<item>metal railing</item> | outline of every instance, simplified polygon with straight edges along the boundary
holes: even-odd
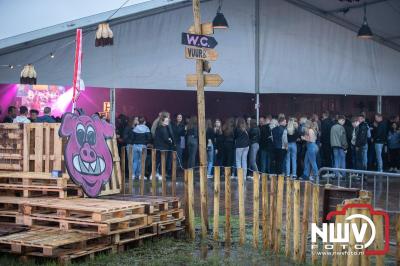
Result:
[[[384,189],[383,186],[386,182],[386,190],[384,204],[384,208],[387,212],[396,213],[400,213],[400,174],[398,173],[381,172],[347,169],[323,167],[319,169],[317,183],[336,185],[340,187],[353,188],[358,188],[362,190],[370,190],[373,194],[373,206],[376,207],[378,199],[382,199],[381,196]],[[397,203],[389,201],[391,196],[399,201],[394,211],[391,207]],[[371,178],[373,178],[373,183],[371,182]],[[390,202],[391,206],[388,206]],[[392,187],[389,185],[392,184]]]

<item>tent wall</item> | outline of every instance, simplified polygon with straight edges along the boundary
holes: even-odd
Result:
[[[386,95],[400,95],[400,53],[374,42],[358,40],[352,32],[281,0],[265,0],[261,1],[260,42],[260,93],[296,93]],[[83,41],[83,76],[86,86],[170,90],[194,90],[185,86],[185,74],[195,73],[195,62],[184,58],[184,47],[180,43],[180,35],[192,24],[193,18],[191,7],[184,7],[112,26],[115,39],[113,47],[94,48],[94,31],[86,34]],[[214,35],[219,44],[216,48],[219,54],[218,60],[212,63],[212,72],[220,74],[224,80],[222,87],[206,89],[210,91],[221,91],[254,93],[254,0],[230,0],[224,2],[223,11],[228,20],[230,29],[226,31],[218,30]],[[35,64],[38,75],[38,83],[46,84],[70,85],[72,81],[74,44],[57,51],[55,59],[46,58]],[[0,64],[23,64],[35,61],[38,57],[48,54],[74,38],[69,37],[0,56]],[[0,68],[0,83],[16,83],[19,79],[19,69]],[[217,8],[217,1],[202,3],[202,21],[212,21]]]

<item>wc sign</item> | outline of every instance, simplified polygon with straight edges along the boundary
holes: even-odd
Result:
[[[374,210],[370,204],[345,204],[342,210],[329,212],[326,218],[330,220],[336,216],[341,215],[345,216],[347,211],[350,209],[368,209],[371,217],[374,216],[382,216],[384,223],[384,249],[376,249],[375,244],[377,232],[377,228],[373,221],[370,217],[360,213],[354,213],[345,218],[343,222],[323,223],[321,228],[315,223],[311,223],[311,248],[313,251],[318,249],[317,241],[318,237],[322,241],[324,250],[329,254],[347,254],[347,252],[351,238],[355,240],[355,243],[351,250],[359,254],[370,255],[383,255],[389,252],[389,217],[386,212],[379,210]],[[357,218],[360,222],[355,223],[351,221]]]

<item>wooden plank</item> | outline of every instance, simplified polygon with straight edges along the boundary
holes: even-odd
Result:
[[[162,184],[162,196],[166,196],[167,195],[167,191],[166,174],[166,153],[165,151],[161,151],[161,166]]]
[[[126,172],[125,174],[126,168],[125,169],[126,161],[126,149],[127,148],[123,147],[121,149],[121,170],[122,174],[121,187],[121,193],[125,194],[126,193],[125,186]]]
[[[300,258],[300,262],[305,262],[306,257],[306,253],[308,249],[307,245],[308,231],[309,222],[310,200],[311,191],[312,187],[312,183],[311,182],[307,182],[305,183],[304,202],[303,210],[302,227],[301,244]]]
[[[293,224],[292,213],[293,205],[292,190],[293,182],[289,177],[286,182],[286,230],[285,249],[285,253],[286,257],[290,257],[291,253],[291,244],[290,246],[292,231],[292,222]]]
[[[254,171],[253,174],[253,246],[254,248],[258,248],[259,238],[259,181],[260,177],[258,172]]]
[[[201,235],[203,239],[206,239],[208,234],[208,216],[207,195],[207,185],[206,168],[202,166],[200,168],[200,184],[201,212]]]
[[[133,194],[133,145],[129,145],[128,148],[128,194]]]
[[[49,172],[50,170],[50,127],[46,127],[44,128],[45,132],[44,142],[45,148],[45,168],[45,172]]]
[[[345,262],[345,256],[343,255],[338,255],[336,252],[342,251],[342,249],[339,243],[334,243],[334,250],[335,252],[332,259],[332,265],[338,265],[342,266],[346,265]],[[335,218],[335,225],[336,229],[338,224],[342,224],[344,221],[344,215],[336,215]],[[336,211],[340,211],[343,209],[343,205],[340,204],[336,206]],[[328,256],[323,256],[323,260]],[[322,251],[325,251],[324,247],[323,249],[322,247]],[[342,231],[343,233],[343,229],[342,227]]]
[[[318,184],[314,184],[312,190],[313,190],[312,199],[312,222],[318,225],[319,223],[319,186]],[[312,252],[312,262],[313,264],[317,264],[318,259],[317,252]],[[318,243],[317,241],[314,245],[318,246]],[[318,247],[316,248],[318,251]]]
[[[244,169],[241,168],[237,169],[238,180],[238,184],[239,204],[239,245],[244,245],[245,243],[246,236],[245,231],[245,215],[244,196],[244,175],[243,170]]]
[[[214,32],[214,30],[212,22],[206,22],[201,24],[201,34],[204,35],[212,35]],[[195,30],[194,25],[191,25],[188,30],[188,33],[194,34],[196,33]]]
[[[364,193],[361,197],[361,192],[360,195],[360,203],[365,204],[371,204],[371,197],[366,193]],[[360,256],[360,265],[363,266],[368,266],[371,264],[370,260],[370,256]],[[366,230],[365,235],[363,240],[363,244],[367,244],[365,243],[370,239],[371,235],[371,229],[369,226]],[[366,208],[362,208],[360,211],[362,215],[364,215],[367,217],[372,218],[368,209]]]
[[[30,129],[27,124],[24,124],[24,128],[23,143],[23,158],[24,156],[23,165],[23,170],[24,172],[28,172],[29,170],[29,143],[30,133]]]
[[[61,171],[62,169],[62,161],[63,155],[62,138],[60,138],[58,134],[60,126],[60,124],[55,124],[54,127],[53,146],[54,144],[54,153],[53,170],[57,170]]]
[[[35,153],[34,168],[35,172],[39,172],[43,171],[43,148],[44,150],[43,143],[43,124],[35,124],[35,141],[34,145],[35,149]]]
[[[143,195],[144,195],[144,179],[146,167],[145,167],[146,165],[147,149],[145,148],[142,149],[141,158],[141,167],[140,184],[140,194]]]
[[[151,152],[152,164],[152,171],[151,175],[152,181],[152,194],[154,197],[157,193],[157,185],[156,168],[156,150],[154,149],[153,148]]]
[[[384,225],[383,216],[381,215],[373,215],[373,221],[375,225],[376,229],[375,248],[377,250],[383,250],[384,248],[384,243],[385,239],[384,238]],[[385,255],[377,255],[376,258],[376,265],[378,266],[382,266],[384,265],[384,261]]]
[[[219,210],[220,190],[220,167],[215,165],[214,170],[214,217],[213,224],[214,224],[213,228],[213,232],[214,240],[218,241],[219,237]]]
[[[269,230],[269,234],[268,232],[269,238],[270,248],[274,250],[275,238],[275,224],[276,218],[275,220],[276,210],[276,190],[277,176],[275,175],[270,175],[270,182],[271,180],[270,187],[270,199],[269,203],[270,205],[269,212],[270,210]]]
[[[174,152],[172,152],[172,167],[171,172],[172,170],[171,177],[171,188],[172,196],[176,196],[176,183],[177,165],[177,154],[174,150]]]
[[[267,249],[269,245],[268,238],[268,200],[269,196],[268,193],[267,174],[263,173],[262,176],[262,233],[263,245],[263,249],[266,250]]]
[[[280,174],[278,178],[277,195],[276,211],[275,232],[276,232],[275,239],[274,249],[275,253],[279,253],[280,249],[282,230],[282,224],[283,206],[283,202],[284,182],[284,176]]]
[[[193,169],[189,169],[188,172],[187,176],[188,182],[188,219],[189,235],[192,240],[196,239],[195,238],[195,223],[194,218],[195,220],[194,211],[194,186],[193,173]]]
[[[205,74],[204,77],[204,86],[209,87],[217,87],[221,85],[223,81],[223,80],[220,75],[216,74]],[[190,74],[186,75],[186,86],[189,87],[193,87],[197,86],[197,75],[195,74]]]
[[[300,261],[300,181],[295,179],[294,184],[294,195],[293,216],[293,255],[295,259],[296,263]]]
[[[351,252],[347,257],[347,265],[350,266],[358,266],[360,263],[360,257],[357,255],[352,255],[352,253],[356,251],[355,247],[356,243],[356,240],[354,234],[350,233],[348,249],[349,252]],[[351,215],[358,214],[361,212],[358,208],[351,208],[346,211],[346,218]],[[360,219],[358,218],[353,218],[350,223],[355,224],[359,229],[360,227]],[[346,200],[345,202],[346,204],[355,203],[360,203],[358,199],[354,199],[352,200]]]
[[[226,167],[224,168],[225,180],[225,242],[226,242],[228,246],[231,242],[231,219],[230,221],[231,213],[231,169],[230,167]]]

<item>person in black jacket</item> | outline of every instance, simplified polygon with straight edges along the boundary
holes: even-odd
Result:
[[[377,171],[382,173],[383,169],[383,162],[382,155],[383,147],[387,140],[388,131],[387,124],[383,119],[382,115],[378,113],[378,114],[375,115],[375,121],[373,126],[372,137],[371,142],[375,144],[374,145],[376,155]]]
[[[274,146],[275,168],[275,174],[281,174],[284,172],[283,165],[285,159],[288,146],[287,137],[286,123],[286,119],[284,117],[280,117],[278,120],[279,126],[275,127],[272,131],[273,141]]]
[[[178,114],[177,113],[175,122],[173,123],[172,124],[173,137],[177,154],[177,158],[179,161],[179,165],[183,165],[183,152],[185,148],[185,126],[182,114]]]
[[[146,125],[146,121],[144,117],[139,117],[138,120],[138,125],[134,127],[133,132],[133,177],[131,178],[138,178],[141,174],[141,166],[142,154],[142,150],[146,148],[147,144],[151,143],[151,134],[150,130]]]
[[[172,133],[169,125],[170,123],[169,117],[169,113],[163,112],[160,117],[159,120],[159,124],[156,128],[154,138],[154,147],[157,151],[157,169],[159,169],[160,165],[160,152],[158,151],[169,151],[173,149],[174,145]],[[161,179],[161,175],[157,175],[157,179]]]
[[[196,116],[192,116],[189,121],[188,125],[187,126],[187,133],[186,131],[187,137],[188,157],[188,163],[187,168],[191,168],[195,167],[196,163],[196,158],[198,147],[198,133],[197,118]]]
[[[250,153],[249,157],[250,169],[253,171],[257,171],[258,173],[257,160],[257,154],[259,149],[260,135],[260,131],[259,127],[258,127],[255,119],[250,120],[249,140],[250,138]]]
[[[4,118],[3,123],[13,123],[13,120],[16,118],[17,114],[17,108],[14,106],[9,106],[7,112],[7,116]]]
[[[235,150],[234,141],[234,118],[230,118],[225,121],[225,122],[223,126],[224,144],[223,142],[223,152],[224,156],[223,165],[227,167],[231,167],[234,166],[234,154]]]
[[[323,112],[322,116],[321,125],[321,137],[320,135],[321,148],[322,166],[325,167],[332,167],[332,150],[330,140],[330,135],[331,129],[334,124],[334,121],[330,118],[329,113],[329,112],[325,111],[327,112]]]
[[[272,140],[271,121],[271,117],[267,117],[266,116],[264,124],[260,122],[260,143],[259,141],[260,147],[260,162],[261,172],[264,173],[271,173],[270,169],[272,158],[273,145]]]
[[[287,127],[288,148],[286,156],[286,160],[285,175],[296,179],[297,177],[297,142],[300,138],[300,135],[298,129],[298,124],[296,118],[291,117],[293,118],[289,118],[289,121]]]
[[[249,149],[249,135],[247,131],[247,124],[245,120],[243,118],[239,118],[237,122],[237,127],[234,134],[235,138],[235,150],[236,168],[239,169],[239,168],[243,169],[243,174],[246,175],[247,173],[247,157]]]
[[[361,114],[358,119],[359,120],[359,124],[356,129],[356,133],[355,146],[356,151],[357,169],[362,170],[367,170],[368,159],[367,155],[368,153],[368,134],[369,128],[367,123],[365,122],[365,118],[363,114]]]

